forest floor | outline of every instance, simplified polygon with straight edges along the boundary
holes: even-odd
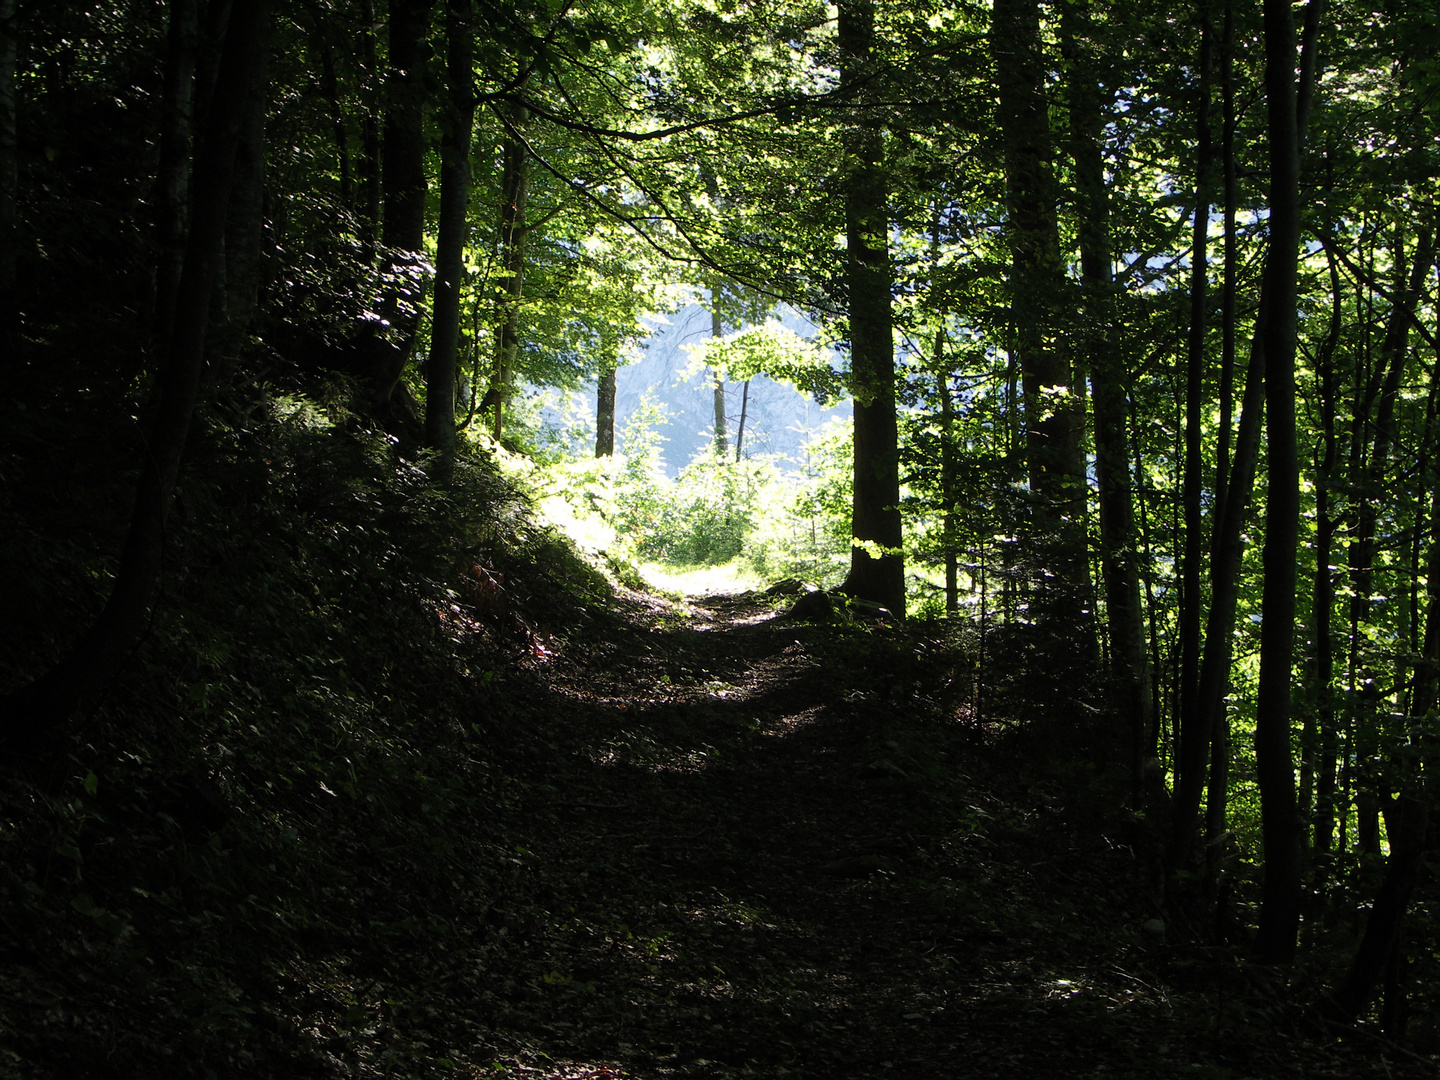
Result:
[[[712,597],[675,604],[633,598],[630,631],[580,660],[549,657],[535,696],[510,720],[547,733],[505,766],[504,825],[512,874],[491,903],[473,953],[439,961],[440,974],[464,986],[474,1043],[451,1031],[457,1075],[583,1080],[678,1077],[1333,1077],[1433,1075],[1432,1064],[1399,1047],[1319,1042],[1302,1034],[1292,1003],[1314,997],[1313,975],[1255,967],[1232,948],[1166,942],[1150,856],[1134,848],[1135,824],[1121,806],[1106,807],[1078,772],[1037,777],[1029,759],[936,698],[948,674],[935,665],[944,651],[892,627],[788,622],[762,596]]]
[[[577,1080],[1000,1077],[1385,1078],[1435,1076],[1435,1059],[1368,1035],[1317,1035],[1305,1012],[1336,975],[1315,965],[1265,969],[1161,911],[1153,828],[1127,810],[1112,778],[1037,741],[1035,724],[973,717],[974,662],[935,626],[786,619],[787,599],[754,594],[676,599],[585,585],[584,569],[558,547],[469,557],[469,585],[415,569],[453,563],[421,546],[435,531],[407,507],[374,529],[376,497],[364,491],[312,523],[285,503],[180,537],[175,582],[140,661],[72,751],[49,769],[7,772],[0,788],[0,1077],[22,1080],[375,1080],[386,1078]],[[314,467],[293,475],[345,492]],[[1084,705],[1054,702],[1052,725]],[[1352,944],[1317,954],[1342,965]],[[295,505],[323,504],[301,486]]]

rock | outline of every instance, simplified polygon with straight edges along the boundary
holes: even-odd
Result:
[[[827,592],[818,589],[801,596],[790,609],[780,616],[780,619],[810,621],[829,621],[835,616],[834,604]]]

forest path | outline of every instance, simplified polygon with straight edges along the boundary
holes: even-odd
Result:
[[[553,1078],[772,1077],[1289,1076],[1330,1074],[1275,1038],[1264,1014],[1234,1003],[1256,995],[1241,973],[1192,972],[1208,996],[1188,999],[1177,985],[1195,956],[1177,965],[1143,926],[1154,913],[1134,853],[1077,816],[1075,795],[1006,767],[978,732],[927,693],[947,678],[924,641],[897,631],[781,622],[753,597],[690,600],[685,614],[660,605],[638,609],[632,633],[573,663],[558,657],[526,712],[556,733],[549,752],[510,762],[506,833],[516,842],[513,874],[491,908],[482,964],[497,975],[478,1018],[499,1075]]]

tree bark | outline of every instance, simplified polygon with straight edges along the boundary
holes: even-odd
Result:
[[[714,430],[714,448],[717,458],[724,459],[728,457],[728,440],[725,389],[725,382],[718,372],[713,372],[712,377],[712,387]],[[711,291],[712,304],[711,315],[711,339],[718,341],[723,335],[723,326],[718,307],[717,289],[712,286]]]
[[[383,158],[381,172],[384,208],[381,238],[383,247],[381,296],[378,306],[381,320],[370,338],[370,387],[372,408],[383,417],[394,418],[394,395],[413,350],[423,302],[424,221],[427,186],[424,168],[426,146],[423,123],[427,97],[426,78],[429,58],[428,31],[434,0],[391,0],[389,28],[389,69],[387,75]]]
[[[615,355],[611,354],[602,357],[597,396],[597,415],[595,457],[611,457],[614,452],[615,417],[617,384],[617,365]]]
[[[1191,253],[1190,316],[1187,336],[1185,442],[1183,490],[1184,537],[1180,579],[1178,714],[1174,824],[1177,829],[1194,830],[1205,782],[1213,732],[1200,725],[1197,692],[1199,678],[1202,614],[1202,566],[1205,551],[1202,508],[1204,464],[1203,447],[1203,417],[1209,412],[1204,392],[1208,298],[1208,244],[1212,159],[1210,113],[1212,54],[1209,0],[1199,0],[1200,37],[1196,115],[1196,194]]]
[[[1262,557],[1263,573],[1259,684],[1256,699],[1255,749],[1265,863],[1261,914],[1254,948],[1264,962],[1288,961],[1294,954],[1300,914],[1301,862],[1300,834],[1291,746],[1290,690],[1292,678],[1300,504],[1295,411],[1295,355],[1297,343],[1298,259],[1300,241],[1299,136],[1294,69],[1296,46],[1292,9],[1289,0],[1264,0],[1263,15],[1266,60],[1267,136],[1270,165],[1268,254],[1265,279],[1271,301],[1263,333],[1266,357],[1267,513]]]
[[[892,278],[889,254],[889,223],[881,119],[863,106],[872,94],[875,69],[875,0],[846,0],[839,5],[839,44],[842,93],[862,105],[845,135],[846,290],[850,325],[854,422],[854,476],[850,570],[840,592],[880,604],[898,618],[905,618],[905,597],[902,526],[899,504],[899,463],[891,296]]]
[[[18,107],[16,85],[16,69],[18,58],[18,41],[15,24],[16,0],[0,0],[0,342],[6,342],[14,330],[19,249],[17,196],[18,182]]]
[[[1317,354],[1322,447],[1316,482],[1316,527],[1312,622],[1315,649],[1311,693],[1315,718],[1313,826],[1313,885],[1318,893],[1327,882],[1333,839],[1334,803],[1338,746],[1336,740],[1333,687],[1335,666],[1332,624],[1337,591],[1332,561],[1340,520],[1332,505],[1339,455],[1335,416],[1339,396],[1333,355],[1340,336],[1343,303],[1337,266],[1332,253],[1329,262],[1331,290],[1331,318],[1326,337]]]
[[[238,4],[224,35],[223,55],[195,166],[189,233],[169,345],[155,390],[157,399],[132,516],[114,586],[100,617],[41,679],[0,700],[0,741],[18,747],[56,747],[73,715],[89,708],[122,667],[143,633],[152,598],[162,570],[165,528],[185,444],[201,386],[212,293],[221,262],[233,169],[244,117],[253,106],[269,4],[264,0]]]
[[[266,125],[269,102],[268,89],[268,33],[258,59],[255,90],[250,96],[235,155],[229,210],[226,224],[222,317],[213,331],[217,340],[212,352],[216,357],[213,384],[220,389],[231,385],[239,368],[242,352],[252,330],[259,304],[264,274],[264,215],[266,184]]]
[[[1234,0],[1224,0],[1221,59],[1221,88],[1223,119],[1221,155],[1224,193],[1224,257],[1221,298],[1221,357],[1218,394],[1219,411],[1210,551],[1212,567],[1218,560],[1218,552],[1227,528],[1222,517],[1230,503],[1229,494],[1236,358],[1237,278],[1239,260],[1236,218],[1238,207],[1238,170],[1235,147],[1237,126],[1234,80]],[[1200,724],[1210,740],[1209,771],[1205,802],[1205,823],[1207,876],[1213,885],[1222,848],[1219,842],[1227,827],[1228,784],[1230,741],[1229,716],[1223,705],[1223,686],[1220,704],[1211,707],[1209,718]],[[1197,700],[1200,688],[1197,680]]]
[[[161,104],[162,115],[154,203],[157,256],[152,336],[158,353],[164,354],[174,316],[176,295],[184,261],[192,146],[191,137],[198,41],[197,0],[171,0]]]
[[[1138,798],[1151,718],[1151,674],[1146,652],[1127,436],[1128,377],[1115,331],[1109,201],[1105,185],[1101,139],[1106,119],[1100,96],[1100,54],[1086,0],[1076,0],[1062,9],[1062,41],[1070,62],[1070,142],[1080,213],[1080,239],[1083,327],[1079,337],[1090,375],[1095,427],[1096,476],[1099,489],[1101,558],[1110,640],[1111,705],[1120,722],[1113,741],[1114,749],[1128,758],[1133,795]]]
[[[437,455],[437,468],[443,476],[452,469],[456,450],[455,406],[462,291],[465,275],[464,255],[471,174],[470,145],[476,107],[472,56],[473,52],[472,0],[446,0],[446,22],[448,98],[442,122],[441,163],[441,197],[430,349],[426,364],[425,442]]]
[[[1010,281],[1013,351],[1018,354],[1026,431],[1025,442],[1032,512],[1028,531],[1036,578],[1032,614],[1041,635],[1044,668],[1065,684],[1082,678],[1095,653],[1086,535],[1087,498],[1083,398],[1061,340],[1060,315],[1065,288],[1045,86],[1046,63],[1042,52],[1037,0],[996,0],[990,37],[999,92],[999,114],[1006,180],[1007,232],[1012,262]]]
[[[356,168],[359,200],[356,210],[360,262],[370,268],[375,258],[382,208],[381,159],[382,155],[378,76],[379,65],[377,56],[375,26],[376,22],[373,0],[360,0],[360,25],[356,37],[358,95],[362,103],[361,122],[361,146]]]
[[[517,99],[506,105],[507,135],[502,145],[503,158],[500,217],[501,262],[504,284],[501,321],[496,333],[496,359],[490,387],[483,408],[493,410],[492,433],[498,441],[503,434],[504,410],[511,388],[519,341],[519,318],[523,292],[527,231],[526,220],[531,165],[527,149],[521,135],[528,118],[528,110]]]
[[[738,464],[741,459],[743,447],[743,439],[747,420],[748,408],[748,396],[750,380],[746,379],[742,382],[741,395],[741,407],[738,419],[735,443],[735,459]]]

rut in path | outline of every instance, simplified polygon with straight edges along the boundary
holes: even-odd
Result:
[[[514,875],[491,909],[484,964],[500,974],[486,1018],[495,1057],[519,1075],[571,1077],[1151,1076],[1184,1047],[1155,1040],[1155,1031],[1175,1018],[1173,1002],[1148,969],[1143,888],[1133,854],[1098,837],[1084,841],[1057,801],[1001,772],[974,726],[929,694],[945,673],[926,666],[924,643],[900,634],[769,621],[770,612],[740,600],[710,599],[678,627],[655,625],[554,679],[532,716],[559,713],[565,721],[551,752],[524,763],[509,821],[518,844]]]

